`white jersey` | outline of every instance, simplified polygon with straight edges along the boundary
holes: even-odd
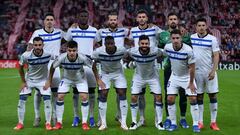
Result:
[[[191,35],[191,40],[193,48],[194,53],[196,58],[196,72],[208,73],[212,70],[213,66],[213,59],[212,57],[214,52],[220,51],[218,42],[216,37],[210,34],[207,34],[205,37],[201,38],[199,37],[197,33]]]
[[[193,63],[195,63],[195,60],[192,48],[188,45],[183,43],[182,48],[180,50],[176,51],[173,49],[173,44],[171,43],[167,44],[166,44],[164,48],[164,52],[169,58],[171,63],[171,67],[172,73],[173,75],[182,77],[186,76],[186,77],[190,75],[188,66]]]
[[[104,47],[105,41],[105,37],[108,36],[112,36],[114,38],[115,44],[118,47],[124,47],[124,40],[128,35],[129,30],[126,28],[117,28],[117,30],[113,32],[112,30],[111,32],[109,28],[104,28],[106,29],[100,29],[99,32],[100,36],[102,40],[102,44]]]
[[[103,72],[110,73],[120,71],[122,71],[122,64],[120,62],[123,57],[126,50],[124,47],[117,47],[117,49],[115,53],[113,54],[108,54],[106,51],[105,45],[101,47],[96,49],[93,53],[92,58],[97,61],[100,61],[101,65],[101,69]]]
[[[73,81],[82,81],[82,80],[85,76],[84,70],[83,67],[85,65],[91,67],[91,60],[84,55],[78,53],[77,59],[73,62],[70,62],[67,56],[67,53],[62,53],[53,63],[53,68],[55,68],[61,66],[63,69],[63,79],[67,79]]]
[[[156,68],[155,64],[155,60],[157,57],[162,55],[162,50],[156,47],[150,47],[150,51],[149,54],[145,55],[140,54],[139,49],[139,47],[134,47],[130,49],[129,48],[128,52],[130,56],[134,60],[136,64],[135,75],[140,77],[142,79],[146,80],[151,79],[157,75],[158,76],[157,68]]]
[[[48,75],[48,64],[51,58],[53,57],[48,53],[47,53],[44,51],[42,55],[39,57],[34,55],[33,50],[31,51],[27,51],[21,55],[19,63],[21,65],[28,64],[28,69],[25,77],[26,77],[27,80],[34,81],[42,81],[47,79]]]
[[[98,33],[97,29],[91,26],[90,26],[85,30],[83,30],[78,27],[76,28],[69,28],[66,35],[65,39],[68,41],[73,40],[77,42],[78,44],[78,52],[83,54],[91,56],[91,55],[93,51],[94,43],[100,41],[99,33]]]
[[[139,39],[139,37],[142,35],[147,35],[149,37],[150,41],[150,46],[158,46],[158,41],[157,37],[162,31],[159,27],[154,25],[155,26],[153,26],[150,28],[149,28],[142,30],[138,27],[135,27],[131,28],[129,36],[129,38],[134,40],[134,45],[136,46],[140,46],[138,45]]]
[[[64,37],[65,33],[60,29],[55,28],[54,27],[53,32],[49,33],[42,28],[43,29],[39,29],[35,31],[34,32],[30,40],[29,39],[29,43],[33,44],[33,39],[36,37],[41,37],[43,39],[44,43],[44,50],[49,53],[52,54],[56,55],[57,57],[60,53],[61,43],[61,39]]]

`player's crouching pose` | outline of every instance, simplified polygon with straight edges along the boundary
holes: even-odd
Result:
[[[57,116],[57,124],[52,128],[57,129],[61,129],[62,127],[62,120],[64,109],[64,96],[68,93],[69,89],[71,86],[75,86],[79,92],[79,95],[81,99],[82,122],[82,129],[84,130],[88,130],[90,129],[87,123],[88,114],[89,112],[88,95],[88,86],[86,78],[83,67],[85,65],[91,67],[92,61],[85,56],[85,55],[78,53],[78,47],[76,42],[74,41],[69,41],[67,44],[67,53],[61,54],[53,63],[50,70],[49,78],[48,82],[45,87],[48,88],[51,84],[53,75],[55,68],[59,67],[60,65],[63,69],[63,74],[62,79],[59,85],[58,94],[57,104],[56,108]]]
[[[132,48],[128,51],[129,55],[134,61],[136,63],[136,67],[132,82],[131,101],[131,105],[132,123],[129,129],[134,130],[138,128],[137,124],[137,120],[138,104],[138,99],[139,95],[142,91],[142,88],[149,84],[151,91],[152,94],[153,92],[155,104],[155,108],[157,123],[155,124],[156,128],[160,130],[164,130],[162,122],[162,109],[163,105],[162,103],[161,88],[159,78],[159,74],[157,69],[155,65],[155,60],[157,57],[162,55],[162,51],[156,47],[152,46],[151,48],[150,45],[149,37],[145,35],[143,35],[139,37],[139,47],[136,47]]]
[[[107,128],[106,118],[107,102],[107,97],[111,84],[111,82],[113,82],[120,100],[121,128],[124,130],[128,130],[128,128],[126,124],[126,120],[128,107],[126,96],[127,86],[127,82],[124,75],[122,65],[120,62],[124,55],[126,49],[123,47],[118,47],[115,45],[114,38],[111,36],[107,36],[104,41],[105,44],[106,45],[96,49],[93,53],[92,57],[95,61],[93,65],[93,69],[96,79],[97,82],[99,86],[99,112],[101,120],[101,125],[98,130],[103,130]],[[99,76],[97,72],[96,63],[96,62],[100,62],[101,64],[101,79]]]
[[[175,99],[179,88],[184,88],[185,92],[189,99],[191,107],[190,106],[193,123],[193,132],[200,132],[200,130],[198,126],[198,115],[199,111],[197,103],[197,99],[196,86],[194,81],[195,67],[195,61],[192,48],[186,44],[182,43],[182,40],[180,30],[173,30],[171,33],[171,42],[173,43],[168,44],[164,47],[164,51],[168,56],[170,59],[172,72],[169,81],[168,80],[167,91],[168,107],[169,117],[171,121],[171,125],[168,130],[173,131],[177,129],[176,118],[176,110]]]
[[[25,112],[25,106],[27,98],[31,93],[33,88],[39,91],[43,98],[44,102],[44,107],[46,122],[45,126],[46,130],[52,130],[52,128],[50,124],[51,116],[51,112],[52,108],[50,99],[51,97],[51,92],[50,88],[46,89],[43,88],[47,80],[48,72],[48,64],[50,60],[52,57],[51,55],[43,51],[43,39],[39,37],[35,37],[33,40],[33,50],[31,51],[25,52],[21,57],[19,63],[20,64],[19,73],[21,77],[22,83],[20,94],[20,97],[18,105],[18,117],[19,121],[16,127],[14,127],[15,130],[19,130],[24,128],[23,124]],[[28,70],[26,74],[26,78],[25,79],[24,68],[24,64],[28,64]]]

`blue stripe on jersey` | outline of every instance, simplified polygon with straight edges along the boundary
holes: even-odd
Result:
[[[75,33],[96,33],[96,31],[92,31],[80,30],[73,30],[70,32]]]
[[[153,37],[157,35],[153,34],[150,35],[144,34],[149,37]],[[139,38],[141,35],[137,36],[133,36],[133,38]]]
[[[72,68],[68,67],[63,67],[64,69],[69,70],[78,70],[82,68],[76,68],[70,67]]]
[[[124,32],[124,30],[120,30],[115,32],[109,32],[111,31],[108,32],[102,31],[102,33],[107,33],[105,34],[110,33],[117,33]]]
[[[156,54],[150,55],[138,55],[132,54],[133,57],[142,58],[147,58],[156,57],[157,55]]]
[[[148,30],[142,30],[136,31],[132,31],[132,33],[137,33],[150,32],[155,32],[155,29],[150,29]]]
[[[115,61],[120,61],[121,59],[122,58],[114,59],[105,59],[99,58],[100,61],[110,62]]]
[[[95,36],[72,36],[72,38],[95,38]]]
[[[170,59],[181,60],[187,60],[187,56],[186,58],[181,58],[170,56],[169,57]]]
[[[203,41],[208,42],[212,42],[212,40],[210,40],[199,38],[191,38],[191,40]]]
[[[121,37],[125,37],[125,35],[114,35],[116,36],[112,35],[112,37],[117,38]],[[101,36],[101,38],[105,38],[107,36]]]
[[[135,60],[136,62],[143,63],[147,63],[155,61],[155,59],[151,59],[149,60]]]
[[[173,51],[167,50],[166,51],[166,52],[174,54],[183,55],[187,55],[187,53],[182,53]]]
[[[29,62],[29,65],[41,65],[49,63],[49,59],[48,61],[40,62],[32,63],[34,62]]]
[[[83,63],[60,63],[63,65],[83,65]]]
[[[212,47],[212,45],[201,44],[193,43],[192,42],[192,46],[197,46],[208,47]]]
[[[51,34],[53,33],[45,34],[39,34],[40,38],[42,36],[52,36],[56,35],[61,34],[61,32],[57,32],[55,33]]]
[[[47,59],[51,57],[51,55],[46,56],[37,58],[28,59],[28,61],[33,61],[38,60]]]
[[[44,43],[45,42],[53,41],[61,39],[61,37],[56,37],[58,38],[48,39],[43,39]]]
[[[111,55],[99,54],[99,57],[114,57],[123,56],[125,54],[121,53],[123,54]]]

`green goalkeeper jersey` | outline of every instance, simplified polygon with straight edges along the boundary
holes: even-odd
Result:
[[[168,31],[164,31],[160,33],[159,39],[159,43],[158,47],[160,48],[164,48],[166,44],[171,43],[170,36],[170,32]],[[191,46],[191,43],[190,34],[188,33],[184,35],[183,34],[182,39],[183,43],[187,44]],[[167,56],[165,59],[164,57],[163,65],[164,69],[169,68],[171,67],[169,58]]]

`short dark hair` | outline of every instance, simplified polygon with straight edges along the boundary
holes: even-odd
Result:
[[[110,11],[108,15],[109,16],[110,15],[114,15],[118,16],[118,12],[116,11]]]
[[[76,41],[70,40],[72,41],[67,42],[67,47],[70,48],[78,48],[78,45]]]
[[[204,18],[199,18],[196,20],[196,24],[199,22],[203,22],[207,23],[207,20]]]
[[[43,43],[43,39],[40,37],[36,37],[33,39],[33,43],[35,41],[42,41]]]
[[[139,9],[137,12],[137,15],[143,13],[144,13],[148,16],[149,16],[147,11],[143,9]]]
[[[108,40],[114,40],[114,37],[110,36],[106,36],[105,38],[105,42]]]
[[[49,12],[44,15],[44,20],[45,20],[47,16],[53,16],[51,17],[55,18],[53,13]]]
[[[176,29],[172,30],[170,34],[171,34],[172,37],[173,34],[177,34],[181,35],[181,31],[179,29]]]
[[[178,17],[176,18],[179,18],[178,14],[174,12],[170,12],[167,17],[169,18],[170,16],[174,16],[174,15]]]
[[[142,35],[139,37],[139,41],[144,40],[148,40],[149,42],[149,37],[146,35]]]

